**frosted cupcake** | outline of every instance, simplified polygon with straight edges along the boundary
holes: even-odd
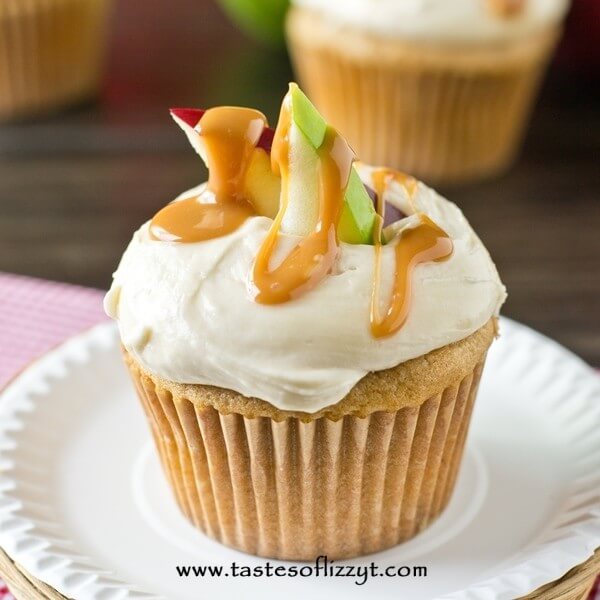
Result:
[[[377,164],[386,164],[412,172],[428,180],[445,181],[467,180],[493,174],[506,168],[515,158],[541,78],[561,32],[561,22],[568,8],[568,0],[350,0],[343,2],[323,0],[294,0],[287,24],[289,45],[299,77],[324,115],[343,131],[362,159]]]
[[[138,229],[123,257],[105,301],[106,312],[118,321],[125,360],[144,408],[170,485],[184,514],[197,527],[220,542],[253,554],[286,559],[342,558],[374,552],[409,539],[431,523],[447,505],[456,480],[478,383],[505,291],[489,255],[458,208],[412,178],[395,171],[358,164],[344,138],[328,124],[294,84],[283,103],[276,131],[270,130],[262,113],[250,109],[223,107],[207,110],[173,109],[172,114],[210,169],[208,182],[181,195]]]

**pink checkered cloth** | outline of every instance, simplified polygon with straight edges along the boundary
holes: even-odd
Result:
[[[51,282],[0,272],[0,388],[4,385],[10,378],[33,359],[41,355],[67,338],[105,319],[102,307],[103,291],[66,284]],[[14,600],[7,587],[0,580],[0,600]],[[600,578],[591,593],[589,600],[600,600]]]
[[[103,291],[41,280],[0,272],[0,389],[13,376],[33,359],[43,354],[67,338],[107,318],[104,314],[102,307]],[[0,579],[0,600],[15,600],[7,587]]]
[[[41,280],[0,272],[0,386],[34,358],[39,356],[69,337],[106,318],[102,308],[103,291]]]

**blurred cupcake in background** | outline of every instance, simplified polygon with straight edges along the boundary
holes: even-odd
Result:
[[[0,0],[0,119],[21,118],[51,111],[88,98],[97,90],[99,84],[106,37],[106,26],[111,0]]]
[[[570,3],[566,0],[351,0],[342,3],[324,0],[292,0],[293,5],[287,20],[288,42],[298,74],[317,105],[334,124],[344,131],[360,156],[373,164],[389,164],[429,180],[451,182],[475,179],[494,174],[508,167],[517,152],[540,81],[561,33],[563,19]]]

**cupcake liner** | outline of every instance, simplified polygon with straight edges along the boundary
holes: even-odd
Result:
[[[130,355],[125,358],[149,422],[165,473],[182,511],[193,524],[214,539],[251,554],[282,559],[311,560],[322,554],[334,559],[373,553],[409,539],[430,524],[447,505],[455,485],[485,355],[468,375],[421,404],[391,412],[376,411],[363,418],[349,415],[335,421],[323,416],[309,421],[289,417],[280,421],[265,417],[249,418],[237,413],[223,414],[212,407],[194,402],[166,386],[144,372]]]
[[[107,21],[111,0],[2,0],[0,4],[0,119],[20,117],[43,112],[85,99],[96,91],[100,80]]]
[[[511,45],[481,48],[447,47],[375,38],[348,28],[336,28],[306,9],[292,9],[288,22],[288,38],[293,60],[299,77],[312,99],[327,118],[347,136],[361,160],[373,164],[389,165],[430,181],[456,181],[480,178],[505,169],[513,160],[519,148],[537,90],[559,33],[557,28]]]

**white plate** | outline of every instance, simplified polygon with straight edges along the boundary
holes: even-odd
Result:
[[[240,578],[178,577],[176,565],[264,565],[266,561],[220,546],[191,527],[179,513],[164,481],[142,413],[120,361],[116,327],[103,324],[61,346],[30,367],[3,392],[0,402],[0,546],[30,573],[76,600],[119,600],[127,598],[166,598],[180,600],[221,597],[305,599],[309,597],[352,600],[364,597],[471,600],[511,599],[529,593],[587,559],[600,544],[600,378],[580,360],[555,343],[505,318],[501,325],[502,336],[490,352],[457,489],[448,509],[430,529],[408,543],[390,550],[345,564],[363,567],[373,561],[381,566],[427,566],[428,577],[374,577],[357,586],[353,577]]]

